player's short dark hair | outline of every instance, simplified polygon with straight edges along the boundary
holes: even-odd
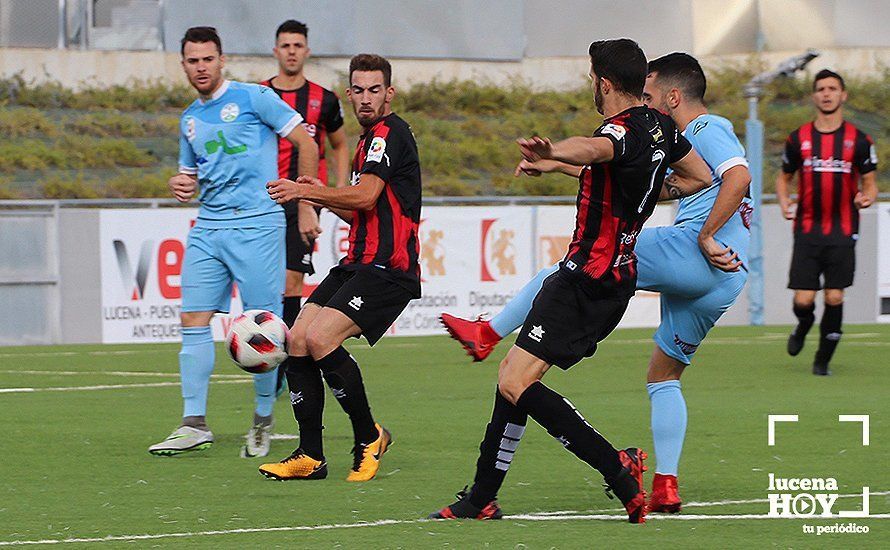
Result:
[[[648,67],[648,73],[657,73],[657,79],[671,84],[682,91],[683,95],[691,100],[702,102],[706,91],[706,78],[700,63],[692,56],[686,53],[674,52],[661,57],[649,62]]]
[[[823,69],[816,74],[813,81],[813,91],[817,90],[816,89],[816,83],[821,80],[828,78],[834,78],[838,80],[841,86],[841,90],[845,90],[845,83],[843,78],[837,73],[831,70],[827,69]]]
[[[275,37],[277,41],[280,34],[285,33],[301,34],[308,38],[308,26],[302,22],[293,19],[289,19],[280,24],[276,31]]]
[[[350,83],[352,75],[355,71],[381,71],[383,74],[385,87],[391,86],[391,79],[392,69],[389,61],[383,57],[375,54],[359,54],[350,59],[349,72]]]
[[[647,73],[647,64],[645,54],[636,42],[630,39],[623,38],[621,39],[596,41],[590,44],[589,53],[593,71],[598,77],[607,78],[619,91],[641,99]]]
[[[200,43],[212,42],[215,44],[219,54],[222,55],[221,40],[216,29],[214,27],[206,26],[197,26],[187,29],[181,41],[181,55],[184,54],[184,47],[187,42]]]

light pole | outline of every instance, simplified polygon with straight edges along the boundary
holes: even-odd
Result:
[[[764,127],[758,116],[758,103],[763,94],[764,87],[778,77],[791,77],[819,55],[818,51],[810,49],[803,54],[784,60],[775,69],[755,75],[744,87],[743,92],[749,103],[748,119],[746,121],[746,148],[750,166],[751,182],[750,188],[754,208],[751,224],[751,243],[749,258],[748,294],[749,298],[749,322],[753,325],[764,325],[764,286],[761,213],[762,206],[764,139]]]

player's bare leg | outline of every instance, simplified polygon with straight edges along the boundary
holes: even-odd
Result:
[[[649,502],[649,510],[654,512],[675,513],[680,511],[682,503],[678,493],[678,466],[686,431],[687,419],[686,404],[681,391],[680,378],[687,364],[665,354],[657,345],[650,359],[647,377],[647,389],[651,404],[651,426],[657,463],[652,491]]]

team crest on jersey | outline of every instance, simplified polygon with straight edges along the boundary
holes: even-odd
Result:
[[[367,162],[380,162],[383,158],[386,147],[386,142],[384,138],[377,136],[372,140],[366,159]]]
[[[230,122],[234,121],[238,117],[240,110],[236,103],[228,103],[222,107],[220,113],[220,117],[223,122]]]
[[[605,125],[601,128],[601,133],[608,134],[612,136],[617,140],[622,140],[626,133],[626,129],[622,126],[610,123]]]
[[[185,118],[186,128],[186,136],[188,141],[191,142],[195,140],[196,136],[196,122],[194,117],[189,116]]]
[[[844,149],[849,149],[853,148],[854,144],[853,140],[844,140]]]
[[[316,108],[320,107],[321,103],[319,100],[315,99],[311,99],[310,101],[309,99],[309,106],[312,108]]]
[[[808,140],[804,140],[801,144],[801,150],[809,150],[813,147],[812,146],[811,142]]]

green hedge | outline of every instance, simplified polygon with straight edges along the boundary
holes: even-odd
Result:
[[[115,197],[166,196],[166,178],[175,169],[179,112],[195,97],[187,87],[154,82],[105,88],[94,86],[76,92],[57,84],[33,85],[16,76],[0,81],[0,171],[8,176],[0,184],[0,196],[50,197],[101,196]],[[518,158],[514,139],[536,133],[557,139],[572,135],[588,135],[601,121],[592,106],[592,94],[586,85],[570,91],[537,91],[521,81],[502,87],[474,82],[433,82],[398,91],[393,108],[411,123],[420,148],[425,192],[434,195],[531,195],[574,194],[576,185],[570,178],[554,175],[537,178],[512,178],[512,170]],[[784,140],[790,131],[813,117],[809,79],[785,79],[772,84],[760,106],[766,129],[765,191],[772,191]],[[890,69],[868,79],[850,81],[847,116],[877,140],[880,160],[879,186],[890,192],[890,123],[885,105],[890,104]],[[748,105],[739,88],[760,67],[750,66],[709,72],[708,100],[711,111],[730,119],[743,142]],[[352,143],[361,131],[353,116],[347,114],[346,130]]]

